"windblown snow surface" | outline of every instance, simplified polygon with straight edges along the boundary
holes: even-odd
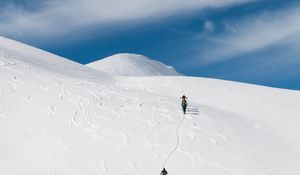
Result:
[[[0,174],[7,175],[146,175],[159,174],[164,166],[171,175],[296,175],[300,173],[300,92],[211,79],[177,76],[127,77],[110,76],[106,74],[57,56],[5,38],[0,38]],[[182,114],[179,97],[183,94],[187,95],[189,104],[186,116]]]
[[[152,60],[142,55],[134,54],[126,54],[122,53],[124,54],[116,54],[106,58],[87,64],[88,67],[91,67],[95,69],[103,71],[111,75],[126,76],[177,76],[181,75],[172,67],[164,64],[160,62]]]

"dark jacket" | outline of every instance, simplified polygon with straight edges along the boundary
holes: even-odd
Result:
[[[164,167],[160,174],[161,175],[167,175],[168,173]]]

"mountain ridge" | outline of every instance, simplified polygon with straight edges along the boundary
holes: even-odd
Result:
[[[16,64],[15,62],[20,62],[23,64],[30,63],[31,67],[41,69],[41,68],[45,71],[49,71],[57,74],[69,74],[74,77],[84,77],[88,79],[99,79],[99,76],[95,76],[95,74],[100,74],[103,80],[106,77],[110,77],[110,75],[104,73],[99,70],[92,69],[81,64],[65,58],[46,51],[40,49],[29,45],[0,36],[0,55],[7,60],[14,59],[14,63],[12,64]],[[3,62],[2,64],[8,64]]]

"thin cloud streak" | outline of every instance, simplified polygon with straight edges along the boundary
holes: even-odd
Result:
[[[178,13],[179,12],[187,12],[204,8],[213,7],[220,7],[247,2],[251,0],[191,0],[179,1],[167,0],[163,1],[155,0],[130,0],[126,1],[112,0],[48,0],[41,3],[39,9],[29,10],[19,4],[11,4],[1,7],[0,8],[0,35],[19,36],[48,36],[62,34],[85,27],[99,25],[104,25],[118,22],[150,19],[154,17],[163,17]]]
[[[202,48],[201,52],[201,56],[199,64],[211,64],[222,61],[238,57],[239,56],[259,51],[265,48],[270,47],[273,45],[278,45],[283,44],[290,45],[294,45],[298,42],[292,39],[300,36],[300,8],[286,9],[280,12],[267,13],[247,19],[243,19],[239,22],[232,24],[226,24],[227,28],[232,30],[222,36],[211,38],[209,40],[211,49]],[[291,47],[292,50],[295,47]]]

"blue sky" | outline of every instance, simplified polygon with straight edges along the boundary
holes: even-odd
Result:
[[[0,5],[0,35],[26,43],[62,56],[84,64],[118,53],[138,53],[163,62],[174,67],[180,72],[192,76],[210,77],[292,89],[300,89],[300,0],[184,0],[179,1],[169,0],[162,1],[154,0],[129,0],[125,1],[113,0],[29,0],[1,0]]]

